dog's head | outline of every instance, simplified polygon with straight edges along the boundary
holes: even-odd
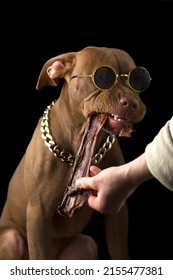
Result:
[[[80,51],[63,54],[52,58],[45,63],[41,71],[36,87],[39,90],[49,85],[52,86],[57,86],[60,78],[64,78],[65,82],[61,94],[67,94],[68,90],[68,101],[70,106],[74,107],[76,114],[80,114],[80,120],[84,121],[90,116],[101,113],[107,115],[107,120],[103,128],[111,133],[126,133],[130,135],[133,125],[142,120],[146,112],[146,109],[139,95],[141,91],[146,90],[150,82],[150,76],[147,70],[142,67],[137,67],[129,54],[123,50],[112,48],[90,46],[85,48]]]

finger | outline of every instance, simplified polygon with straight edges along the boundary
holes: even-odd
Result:
[[[97,196],[91,195],[88,197],[88,201],[87,202],[89,207],[90,207],[96,210],[100,211],[100,208],[98,206],[98,200]]]
[[[122,209],[120,208],[117,212],[117,209],[115,208],[108,207],[106,204],[102,203],[100,203],[100,198],[96,195],[97,196],[93,195],[90,195],[87,202],[89,207],[90,207],[98,211],[103,214],[107,214],[107,213],[112,214],[116,214]]]
[[[102,204],[100,204],[100,200],[96,194],[96,196],[92,195],[91,194],[88,198],[88,206],[100,212],[100,213],[104,213],[104,214],[108,213]]]
[[[101,172],[101,169],[96,166],[91,166],[90,169],[90,176],[92,177],[96,175]]]

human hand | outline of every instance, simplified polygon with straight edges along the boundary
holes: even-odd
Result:
[[[102,170],[95,166],[90,167],[90,177],[85,177],[81,178],[76,181],[76,187],[86,189],[90,189],[91,193],[88,199],[88,205],[98,211],[102,213],[115,213],[119,212],[122,206],[123,206],[127,199],[135,190],[140,184],[148,180],[153,178],[153,176],[149,170],[146,162],[145,153],[142,154],[142,155],[130,162],[123,165],[110,167]]]
[[[76,187],[86,189],[90,189],[90,195],[88,199],[88,205],[98,211],[102,213],[109,213],[114,214],[118,212],[121,208],[125,202],[127,198],[127,193],[126,188],[122,188],[122,183],[123,185],[124,183],[124,179],[121,184],[119,178],[118,180],[118,176],[122,177],[122,174],[119,173],[119,171],[118,167],[110,167],[106,169],[102,170],[95,166],[91,166],[90,169],[90,176],[92,177],[85,177],[81,178],[76,181]],[[117,175],[117,179],[116,181],[116,177]],[[117,180],[117,185],[116,183]]]

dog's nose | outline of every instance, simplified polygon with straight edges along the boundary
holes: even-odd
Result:
[[[121,96],[120,99],[120,104],[124,107],[122,108],[136,110],[138,109],[138,105],[136,100],[131,96]]]

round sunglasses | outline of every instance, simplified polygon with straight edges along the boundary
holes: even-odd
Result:
[[[89,75],[87,74],[75,75],[70,78],[72,79],[76,78],[91,77],[94,84],[98,89],[102,90],[106,90],[110,89],[115,86],[115,85],[118,81],[118,77],[126,77],[128,82],[129,87],[135,91],[141,91],[139,92],[146,90],[149,86],[151,81],[151,77],[148,71],[143,67],[137,67],[132,70],[127,74],[117,74],[115,70],[110,66],[106,65],[103,65],[99,67],[93,72],[94,73]]]

